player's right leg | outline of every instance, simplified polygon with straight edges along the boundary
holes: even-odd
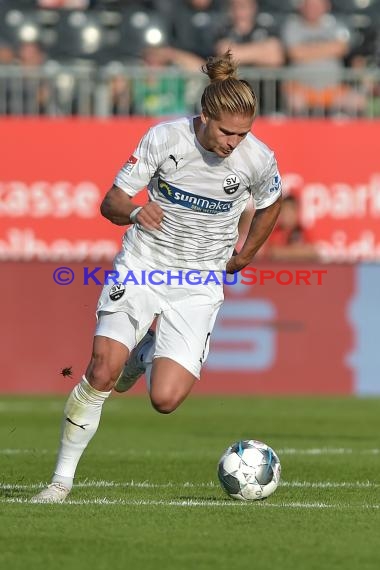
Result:
[[[68,399],[64,411],[61,439],[57,462],[51,484],[32,498],[32,502],[63,502],[72,488],[75,472],[79,461],[88,444],[96,432],[99,424],[103,405],[118,378],[129,355],[129,350],[126,345],[119,341],[105,336],[96,335],[94,339],[92,357],[81,382],[75,386]],[[131,334],[135,334],[134,329]]]

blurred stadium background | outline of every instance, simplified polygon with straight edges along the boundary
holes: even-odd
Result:
[[[197,57],[210,53],[210,43],[227,16],[226,2],[216,0],[204,9],[190,8],[186,0],[141,2],[99,1],[0,0],[0,240],[3,356],[0,391],[4,393],[67,393],[80,376],[90,354],[96,302],[100,289],[93,278],[84,283],[84,273],[99,267],[98,278],[111,266],[112,257],[118,249],[122,231],[99,216],[98,204],[146,128],[165,117],[195,113],[204,84],[200,72],[172,61],[164,64],[151,58],[155,48],[198,49]],[[380,285],[380,174],[379,157],[380,43],[376,33],[380,23],[380,0],[333,0],[330,19],[345,22],[350,47],[340,76],[341,84],[361,96],[362,104],[350,110],[326,104],[313,105],[299,113],[287,105],[283,86],[294,78],[290,65],[263,67],[245,65],[241,73],[254,84],[261,105],[253,131],[276,151],[286,191],[300,199],[302,224],[308,230],[319,253],[319,263],[258,261],[255,267],[262,271],[288,271],[289,285],[268,278],[265,284],[226,287],[226,301],[218,320],[199,392],[282,394],[380,394],[378,337],[380,314],[377,308]],[[298,9],[296,0],[259,0],[259,29],[279,28]],[[322,283],[296,284],[296,271],[324,271]],[[76,275],[72,284],[60,286],[53,281],[53,272],[64,265]],[[62,376],[63,368],[71,368],[73,378]]]

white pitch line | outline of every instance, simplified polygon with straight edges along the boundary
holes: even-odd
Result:
[[[49,450],[45,449],[31,449],[9,448],[3,448],[1,449],[0,450],[0,455],[9,455],[30,454],[39,454],[37,455],[45,454],[49,453]]]
[[[275,450],[280,455],[343,455],[347,454],[370,455],[375,455],[380,454],[380,448],[364,449],[342,448],[331,448],[325,447],[323,448],[310,448],[304,449],[290,448],[286,448]]]
[[[158,489],[170,488],[175,489],[187,489],[192,488],[196,489],[207,488],[212,489],[219,488],[219,483],[215,481],[203,482],[177,482],[155,483],[147,481],[135,481],[119,482],[100,480],[89,480],[81,482],[75,483],[74,488],[125,488]],[[376,483],[369,481],[344,482],[322,481],[317,482],[299,481],[285,481],[280,481],[279,486],[287,488],[303,488],[330,489],[342,488],[345,489],[371,489],[380,487],[380,483]],[[0,483],[0,490],[34,490],[42,488],[46,485],[41,483],[35,484]]]
[[[349,482],[341,481],[343,482],[322,481],[318,482],[298,481],[280,481],[279,485],[283,487],[296,488],[313,488],[326,489],[333,488],[331,489],[340,488],[354,489],[365,488],[376,488],[380,487],[380,483],[376,483],[369,481],[362,482],[358,481],[354,482]]]
[[[279,448],[275,450],[280,457],[284,455],[308,455],[312,456],[327,455],[380,455],[380,448],[361,449],[345,448],[307,448],[303,449],[293,448]],[[136,449],[131,448],[123,450],[122,454],[116,450],[109,450],[106,452],[108,455],[123,455],[127,456],[154,457],[162,454],[156,450],[144,449]],[[168,458],[175,458],[188,457],[193,455],[192,451],[178,450],[167,450],[165,453]],[[211,457],[212,454],[208,451],[198,450],[198,455],[204,457]]]
[[[313,456],[326,455],[380,455],[380,448],[361,449],[345,448],[331,448],[326,447],[322,448],[308,448],[304,449],[290,448],[280,448],[276,450],[279,456],[288,455],[309,455]],[[154,457],[158,455],[163,455],[155,450],[151,450],[146,448],[142,449],[136,449],[130,448],[122,452],[114,450],[107,450],[104,454],[110,455],[127,456]],[[0,448],[0,455],[35,454],[33,455],[46,454],[55,454],[56,450],[41,449],[37,448],[33,449],[11,448]],[[166,456],[171,458],[182,457],[192,455],[192,452],[170,450],[165,452]],[[199,452],[205,456],[212,456],[209,452],[205,453]],[[92,452],[93,455],[100,455],[100,453]]]
[[[63,505],[91,505],[112,506],[116,505],[129,506],[163,506],[186,507],[222,507],[245,508],[253,504],[258,508],[309,509],[335,509],[339,510],[346,509],[359,509],[378,510],[380,505],[362,504],[355,505],[345,504],[331,504],[318,502],[314,503],[291,502],[275,503],[256,501],[222,501],[182,500],[136,500],[120,499],[112,500],[105,498],[99,498],[95,499],[71,500],[64,501]],[[0,499],[0,503],[27,504],[30,500],[19,498],[7,498]],[[53,506],[57,508],[58,504]]]

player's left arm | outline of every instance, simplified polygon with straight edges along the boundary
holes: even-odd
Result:
[[[250,264],[255,255],[270,235],[276,222],[281,209],[281,203],[282,199],[280,194],[278,199],[272,204],[265,208],[257,209],[253,217],[247,237],[239,253],[231,257],[227,263],[226,270],[227,273],[235,273],[240,271],[245,267]]]

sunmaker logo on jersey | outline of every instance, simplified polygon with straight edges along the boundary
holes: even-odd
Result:
[[[160,179],[159,178],[158,185],[159,191],[166,199],[172,203],[177,204],[195,211],[206,213],[215,214],[228,211],[232,208],[233,202],[217,200],[196,195],[182,190]]]

